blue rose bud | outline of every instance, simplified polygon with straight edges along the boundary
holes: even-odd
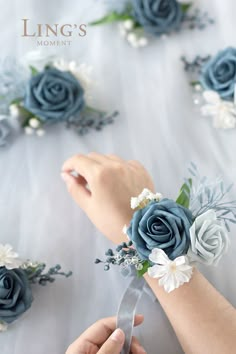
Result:
[[[170,31],[179,30],[183,16],[183,14],[180,3],[175,0],[132,0],[132,3],[134,11],[134,16],[137,22],[148,32],[154,35],[158,36],[162,34],[172,32]]]
[[[26,275],[24,271],[20,269],[7,270],[5,267],[1,267],[0,270],[0,320],[9,324],[16,320],[22,314],[29,309],[33,300],[32,294],[28,280]]]
[[[79,82],[70,72],[62,71],[55,68],[47,68],[42,72],[32,77],[27,86],[24,102],[24,106],[25,108],[43,121],[48,123],[52,123],[60,121],[64,121],[73,116],[78,116],[84,107],[84,91]]]
[[[236,81],[236,48],[228,48],[220,52],[215,56],[213,57],[203,66],[202,70],[200,80],[201,85],[206,89],[216,91],[224,99],[230,100],[233,99]]]
[[[172,261],[177,257],[187,253],[190,243],[190,234],[189,230],[193,222],[192,213],[187,209],[176,203],[172,200],[164,199],[159,202],[152,202],[144,208],[139,210],[134,213],[130,226],[127,231],[129,238],[132,240],[140,258],[144,260],[148,259],[153,248],[160,248],[165,252]]]

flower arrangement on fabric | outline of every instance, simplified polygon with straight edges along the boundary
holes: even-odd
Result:
[[[229,47],[219,52],[214,56],[202,57],[198,56],[191,62],[184,57],[182,58],[186,72],[191,76],[191,84],[194,92],[193,97],[193,101],[196,106],[200,107],[200,111],[203,116],[212,117],[213,119],[213,125],[215,128],[228,129],[236,128],[236,48]]]
[[[136,198],[131,198],[131,207],[136,210],[130,223],[123,231],[128,237],[128,241],[118,246],[115,253],[110,248],[106,253],[107,257],[104,269],[109,270],[111,265],[119,265],[123,268],[135,267],[138,276],[142,276],[147,272],[151,277],[159,278],[159,283],[169,293],[191,279],[193,265],[197,262],[207,265],[217,265],[220,259],[227,250],[229,243],[228,231],[230,231],[229,223],[236,223],[236,201],[225,202],[225,197],[230,191],[233,185],[226,188],[220,177],[213,181],[206,177],[201,177],[194,163],[189,170],[192,176],[186,180],[176,201],[165,198],[160,194],[154,194],[146,189]],[[98,259],[94,263],[101,263],[102,261]]]
[[[0,244],[0,331],[7,331],[8,325],[14,322],[30,308],[33,300],[31,285],[35,284],[46,285],[47,283],[51,283],[55,281],[55,276],[60,275],[67,277],[71,276],[72,272],[65,273],[61,271],[61,266],[57,265],[45,272],[46,265],[43,263],[33,262],[28,260],[24,261],[20,260],[18,255],[9,244],[4,245]]]
[[[102,18],[89,24],[92,25],[111,24],[109,23],[119,22],[121,35],[126,38],[128,42],[131,46],[136,48],[143,47],[147,45],[151,37],[164,37],[173,32],[177,32],[185,28],[192,29],[197,28],[201,30],[205,28],[209,24],[214,23],[214,20],[210,18],[206,12],[202,13],[197,9],[193,11],[190,10],[192,3],[179,0],[129,0],[123,2],[123,6],[116,10],[114,5],[114,10],[112,11]]]
[[[24,62],[17,62],[11,59],[7,59],[0,64],[0,147],[6,145],[11,131],[14,130],[14,126],[22,127],[27,135],[35,134],[40,137],[44,135],[47,126],[64,122],[66,126],[74,128],[78,134],[83,135],[92,129],[101,130],[104,126],[113,122],[114,118],[118,113],[116,112],[110,115],[89,106],[88,102],[91,98],[89,91],[91,84],[90,74],[92,68],[84,64],[77,65],[74,61],[67,62],[64,59],[53,58],[43,59],[44,65],[34,66]]]
[[[162,197],[160,193],[155,194],[146,189],[137,197],[131,198],[131,208],[135,210],[129,226],[125,226],[123,230],[128,240],[117,246],[116,250],[108,249],[105,260],[95,259],[96,264],[103,263],[106,272],[114,265],[118,265],[122,275],[133,277],[130,284],[122,297],[117,316],[117,328],[121,328],[126,335],[124,347],[122,354],[129,354],[136,307],[146,285],[143,275],[147,272],[150,277],[158,279],[160,285],[168,294],[191,280],[193,268],[198,262],[208,266],[217,265],[222,256],[226,253],[229,245],[229,223],[236,223],[236,200],[230,201],[225,200],[233,185],[225,187],[223,180],[219,178],[212,180],[206,177],[201,177],[195,164],[191,163],[189,170],[191,176],[185,180],[176,201]]]

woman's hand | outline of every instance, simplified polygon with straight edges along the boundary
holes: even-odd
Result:
[[[66,353],[67,354],[119,354],[123,348],[125,337],[124,333],[119,329],[115,330],[116,324],[116,318],[114,317],[100,320],[94,324],[83,333],[75,342],[71,344]],[[131,347],[131,354],[144,354],[146,353],[136,338],[133,337]],[[137,315],[135,318],[135,326],[140,325],[143,321],[143,316]]]
[[[133,212],[130,206],[130,198],[139,195],[145,187],[154,191],[154,185],[150,176],[143,166],[138,161],[126,161],[114,155],[104,155],[96,153],[91,153],[87,155],[76,155],[66,161],[62,168],[62,177],[66,183],[69,192],[74,199],[85,212],[96,227],[106,236],[115,243],[119,243],[123,241],[127,241],[127,237],[122,234],[122,229],[125,224],[129,225]],[[70,174],[75,171],[78,175],[77,179]]]

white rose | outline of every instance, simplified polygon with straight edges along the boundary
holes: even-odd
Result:
[[[188,255],[192,261],[196,261],[208,265],[216,265],[222,256],[228,249],[229,241],[228,235],[225,229],[217,218],[216,213],[212,210],[208,210],[208,211],[197,217],[194,222],[190,229],[190,238],[191,242],[189,250]]]

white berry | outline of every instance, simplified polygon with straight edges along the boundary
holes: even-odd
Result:
[[[28,135],[32,135],[34,132],[34,130],[30,127],[28,126],[24,128],[25,134]]]
[[[31,118],[29,121],[29,126],[32,128],[37,129],[40,125],[40,121],[36,118]]]
[[[9,108],[10,114],[13,118],[18,118],[20,116],[20,112],[18,106],[15,104],[11,104]]]
[[[45,134],[45,130],[42,129],[38,129],[36,132],[36,134],[40,137],[44,136]]]
[[[124,21],[123,24],[124,28],[129,31],[129,30],[133,29],[134,25],[134,22],[130,19],[128,19]]]
[[[127,35],[127,39],[130,44],[137,43],[137,39],[138,41],[136,34],[133,32],[132,32]]]
[[[141,37],[138,41],[139,46],[141,47],[145,47],[148,43],[148,39],[145,37]]]

